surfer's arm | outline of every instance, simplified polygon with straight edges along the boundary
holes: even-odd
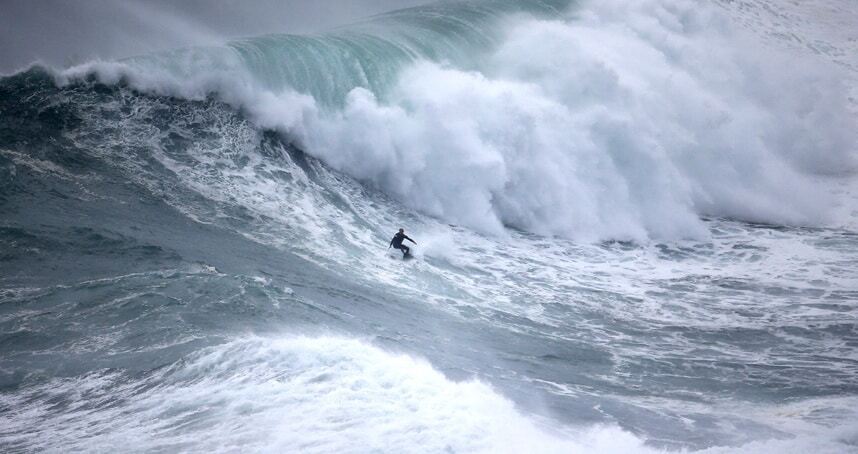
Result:
[[[415,244],[417,244],[415,240],[414,242],[414,240],[407,236],[405,236],[405,238]]]

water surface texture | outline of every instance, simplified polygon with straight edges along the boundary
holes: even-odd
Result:
[[[0,79],[0,451],[9,452],[268,452],[858,453],[858,193],[853,40],[837,24],[830,0],[777,11],[772,1],[485,1],[436,3],[375,16],[322,34],[256,36],[225,43],[61,69],[35,66]],[[410,262],[385,248],[400,226],[419,243]]]

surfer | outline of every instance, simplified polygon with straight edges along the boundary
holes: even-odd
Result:
[[[416,245],[417,244],[414,240],[409,237],[404,233],[404,229],[400,228],[398,232],[394,236],[390,242],[389,246],[403,251],[403,257],[408,256],[410,252],[410,248],[402,244],[405,239],[409,240]]]

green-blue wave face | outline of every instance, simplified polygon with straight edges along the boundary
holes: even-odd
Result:
[[[535,15],[539,17],[559,17],[560,12],[570,5],[570,0],[536,1],[499,1],[445,2],[395,11],[370,18],[365,21],[317,35],[275,34],[232,41],[229,45],[238,55],[242,63],[259,82],[272,89],[291,88],[299,92],[309,94],[324,105],[331,106],[340,105],[348,92],[357,87],[365,87],[383,99],[403,67],[417,60],[445,62],[462,69],[472,69],[479,66],[481,55],[498,43],[502,36],[502,27],[497,26],[506,17],[518,14]]]

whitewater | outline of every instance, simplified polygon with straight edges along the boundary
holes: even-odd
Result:
[[[433,3],[390,12],[319,33],[266,35],[63,68],[36,64],[0,78],[0,449],[4,452],[277,452],[858,453],[858,67],[854,12],[846,0],[804,2],[652,0],[478,0]],[[403,261],[386,246],[399,227],[417,241],[415,260]]]

